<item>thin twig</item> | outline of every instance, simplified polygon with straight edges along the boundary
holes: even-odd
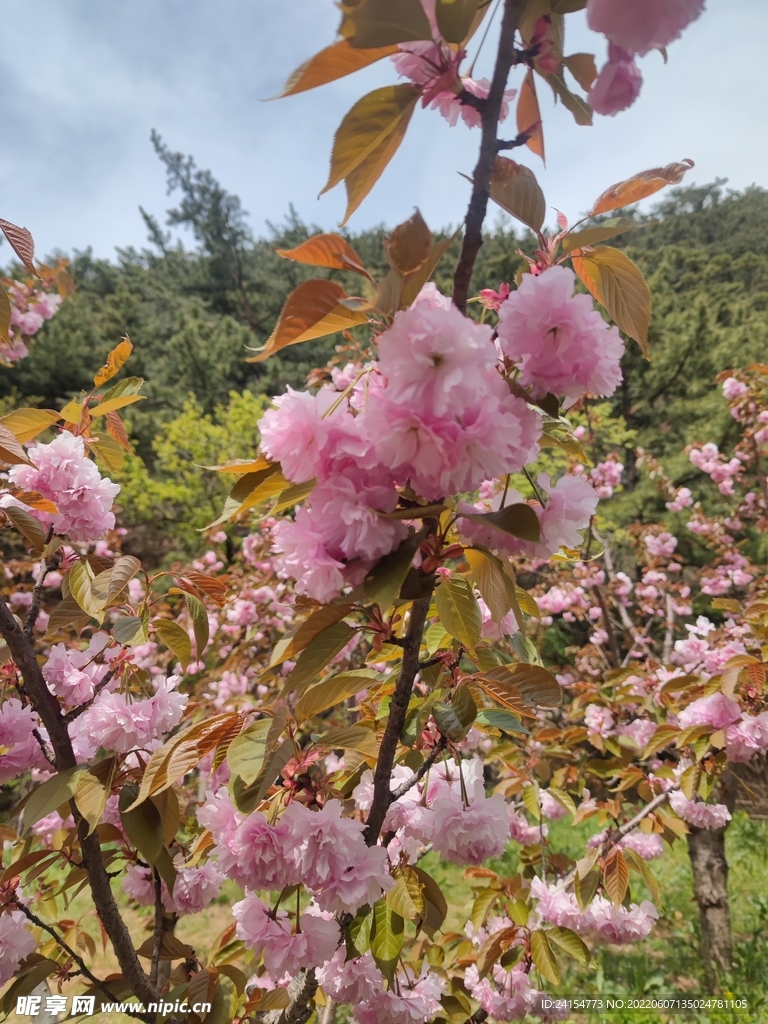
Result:
[[[83,704],[75,708],[63,715],[63,720],[67,725],[76,719],[92,706],[98,696],[106,687],[110,683],[122,666],[122,662],[117,660],[115,665],[109,669],[105,675],[99,682],[94,689],[92,698]]]
[[[620,666],[621,662],[621,655],[614,629],[611,621],[608,607],[601,587],[597,585],[593,587],[593,591],[599,603],[611,654],[612,667],[616,668]]]
[[[34,628],[39,614],[43,588],[47,574],[54,567],[48,563],[47,557],[43,557],[40,564],[40,574],[33,590],[33,597],[23,630],[25,638],[30,642],[32,637]],[[45,541],[46,545],[50,543],[53,536],[53,526],[49,527]],[[57,561],[60,562],[61,556],[56,552]]]
[[[391,802],[397,801],[419,782],[429,770],[439,757],[447,745],[447,738],[441,735],[440,739],[432,751],[411,777],[390,793]]]
[[[51,926],[40,919],[22,901],[16,900],[15,905],[27,918],[34,925],[47,932],[64,951],[80,968],[78,973],[85,977],[112,1001],[116,999],[116,995],[109,990],[102,981],[91,972],[80,955],[72,949],[64,939]],[[132,1012],[126,1009],[127,1014],[143,1021],[150,1021],[154,1020],[153,1016]],[[74,971],[69,976],[74,976]]]
[[[160,956],[162,950],[163,930],[163,916],[162,881],[158,870],[153,868],[154,896],[154,941],[150,972],[150,981],[154,984],[158,983]]]
[[[666,631],[662,654],[663,663],[668,664],[670,660],[673,646],[674,636],[675,615],[672,594],[666,593]]]

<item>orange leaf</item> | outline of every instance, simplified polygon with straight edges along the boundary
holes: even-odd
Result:
[[[397,45],[387,46],[368,49],[359,49],[351,46],[347,39],[342,39],[319,52],[298,67],[290,76],[278,98],[294,95],[349,75],[398,51]]]
[[[647,338],[651,314],[651,298],[647,283],[637,266],[621,251],[609,246],[602,246],[592,251],[582,251],[580,255],[572,255],[573,268],[593,296],[604,305],[609,315],[623,332],[638,342],[644,355],[648,358]]]
[[[604,872],[604,884],[609,896],[616,907],[620,906],[626,894],[629,883],[629,874],[627,862],[619,847],[614,847],[606,857]]]
[[[13,495],[14,498],[27,506],[43,512],[54,514],[58,513],[58,508],[55,503],[44,497],[37,491],[16,491]]]
[[[391,265],[404,275],[418,270],[428,258],[431,246],[431,233],[418,208],[411,218],[396,227],[385,245],[386,252]]]
[[[101,386],[117,374],[129,357],[134,347],[130,340],[126,335],[120,342],[108,355],[106,364],[98,371],[94,378],[94,385],[97,387]]]
[[[675,163],[641,172],[631,178],[613,185],[598,198],[592,211],[593,216],[632,204],[657,192],[669,184],[677,184],[681,182],[686,172],[694,166],[694,162],[686,158],[680,163]]]
[[[585,92],[589,92],[598,74],[593,54],[585,53],[577,53],[563,58],[563,63],[569,70],[578,83],[584,90]]]
[[[27,228],[21,227],[0,218],[0,227],[9,243],[27,271],[35,276],[39,276],[33,263],[34,255],[34,242],[31,234]]]
[[[509,683],[489,679],[479,676],[475,681],[480,688],[497,703],[519,715],[535,719],[535,714],[526,705],[519,690]]]
[[[266,344],[257,355],[245,361],[260,362],[285,347],[331,334],[367,322],[367,315],[347,308],[339,303],[348,296],[343,288],[335,282],[324,280],[310,280],[298,286],[289,296],[282,310],[277,324]]]
[[[228,588],[228,580],[220,577],[212,577],[205,574],[194,571],[188,571],[183,578],[191,583],[196,588],[209,596],[216,604],[222,604]]]
[[[529,70],[524,80],[521,88],[516,111],[517,127],[519,133],[527,132],[536,125],[538,126],[528,139],[526,145],[545,162],[545,155],[543,131],[539,106],[535,86],[535,82],[532,70]]]
[[[276,249],[276,253],[282,257],[304,264],[351,271],[358,273],[366,277],[369,281],[373,280],[364,266],[361,258],[350,244],[340,235],[331,233],[316,235],[293,249]]]
[[[108,432],[121,447],[130,452],[132,451],[125,426],[122,420],[116,411],[111,411],[106,414],[106,424]]]

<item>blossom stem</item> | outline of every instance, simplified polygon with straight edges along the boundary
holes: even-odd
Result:
[[[509,72],[518,58],[513,42],[526,0],[505,0],[496,61],[490,89],[481,113],[482,138],[478,160],[474,171],[472,193],[465,221],[465,230],[461,253],[454,275],[453,302],[460,311],[465,312],[470,289],[471,279],[476,259],[483,242],[482,233],[490,192],[490,182],[496,156],[498,151],[497,128]]]
[[[366,842],[370,846],[376,845],[385,816],[392,799],[390,788],[391,775],[398,744],[405,721],[415,678],[419,670],[419,653],[430,602],[430,596],[412,601],[401,666],[394,694],[391,701],[389,717],[380,749],[374,777],[374,794],[364,833]]]

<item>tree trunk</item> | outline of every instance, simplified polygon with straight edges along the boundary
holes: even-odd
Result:
[[[727,883],[728,867],[725,852],[725,827],[718,829],[691,829],[687,839],[694,880],[695,896],[700,912],[702,947],[702,959],[707,970],[706,977],[708,985],[716,985],[718,972],[731,972],[733,964],[733,949]]]

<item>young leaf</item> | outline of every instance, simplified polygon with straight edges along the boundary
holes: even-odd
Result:
[[[484,672],[484,679],[501,683],[507,683],[514,687],[530,707],[546,706],[554,707],[562,703],[562,689],[554,676],[541,666],[532,664],[517,664],[515,665],[502,665]]]
[[[9,296],[4,287],[0,284],[0,339],[9,341],[9,331],[11,323],[12,309]]]
[[[489,526],[530,542],[537,543],[540,539],[540,521],[534,509],[526,503],[514,503],[496,511],[485,513],[462,513],[463,517],[485,526]]]
[[[606,858],[604,870],[604,882],[605,888],[615,907],[619,907],[623,901],[629,885],[629,873],[627,863],[623,853],[618,847],[613,847]]]
[[[344,117],[335,135],[329,178],[321,194],[328,191],[349,175],[394,132],[400,122],[411,114],[420,94],[420,90],[409,83],[376,89],[360,99]]]
[[[397,47],[393,45],[363,49],[353,47],[347,39],[342,39],[325,48],[299,66],[290,76],[278,98],[282,98],[303,92],[342,78],[397,52]]]
[[[464,554],[472,570],[473,577],[481,596],[490,610],[493,622],[500,623],[515,605],[515,583],[504,570],[501,560],[491,553],[481,549],[467,548]]]
[[[103,782],[90,771],[84,771],[78,776],[74,791],[74,798],[81,815],[85,818],[89,825],[88,834],[92,833],[99,823],[109,796],[111,784],[111,772],[107,781]]]
[[[348,614],[352,606],[348,604],[321,605],[311,613],[298,627],[294,632],[284,637],[276,646],[273,651],[269,667],[277,666],[287,659],[293,659],[308,646],[313,639],[327,628],[336,624]]]
[[[389,907],[395,914],[413,923],[417,922],[423,919],[425,915],[426,905],[423,893],[423,886],[417,874],[410,867],[405,867],[397,877],[395,886],[387,892],[385,899]]]
[[[362,669],[340,674],[325,680],[307,689],[299,701],[295,711],[296,720],[301,722],[335,706],[360,691],[370,686],[372,681],[377,680],[377,673],[368,669]]]
[[[490,187],[490,197],[504,210],[537,233],[541,230],[546,212],[546,203],[544,195],[532,171],[528,168],[502,156],[496,156]]]
[[[421,4],[408,0],[349,0],[340,4],[343,18],[338,33],[348,40],[354,48],[372,48],[388,46],[407,41],[428,40],[432,39],[432,31]]]
[[[526,146],[545,162],[545,153],[542,121],[536,91],[533,71],[529,68],[521,88],[516,111],[516,120],[518,133],[527,133],[533,129],[526,142]]]
[[[24,807],[22,839],[28,834],[33,825],[73,797],[79,775],[87,769],[81,766],[65,770],[55,775],[33,790]]]
[[[480,638],[482,627],[482,618],[479,606],[469,583],[463,577],[453,576],[442,581],[435,592],[435,600],[437,612],[440,622],[451,635],[457,639],[469,650],[473,650]]]
[[[591,216],[593,216],[632,204],[655,193],[670,184],[679,184],[688,170],[694,166],[694,162],[686,158],[680,163],[675,163],[641,172],[626,180],[615,184],[601,194],[594,205]]]
[[[471,914],[471,919],[473,924],[476,929],[480,929],[485,925],[491,910],[501,894],[498,889],[488,888],[481,891],[477,896],[474,901]]]
[[[97,461],[107,472],[114,473],[118,472],[122,469],[125,462],[125,452],[123,448],[108,432],[96,438],[89,438],[88,443],[89,450],[95,455]]]
[[[400,115],[393,124],[391,132],[383,135],[375,146],[369,150],[354,168],[347,173],[344,180],[347,199],[347,205],[341,226],[347,223],[352,214],[357,209],[376,183],[403,141],[418,98],[417,91],[411,102],[404,107]]]
[[[598,75],[594,55],[586,53],[577,53],[563,58],[563,63],[568,69],[582,89],[588,93]]]
[[[572,115],[577,124],[583,126],[591,126],[593,119],[593,111],[587,102],[581,97],[571,92],[566,83],[561,70],[558,74],[549,74],[544,76],[551,87],[556,99],[559,98]]]
[[[33,439],[40,433],[62,418],[60,413],[54,410],[30,408],[21,408],[8,413],[0,418],[0,423],[13,433],[21,445]]]
[[[88,561],[83,559],[76,562],[72,565],[68,576],[69,590],[83,611],[101,623],[106,602],[93,593],[92,584],[94,577],[94,573]],[[113,631],[117,639],[117,621]]]
[[[480,0],[437,0],[435,14],[441,37],[448,42],[457,45],[461,45],[467,40],[475,21]]]
[[[543,977],[552,984],[559,985],[560,979],[556,959],[548,938],[547,933],[541,930],[531,931],[530,940],[531,956],[535,965]]]
[[[404,275],[414,272],[420,268],[428,258],[431,246],[431,233],[418,208],[411,218],[397,226],[393,231],[386,245],[387,256],[392,266]]]
[[[13,432],[4,423],[0,422],[0,461],[12,465],[17,465],[21,464],[31,466],[32,464],[29,459],[26,452],[21,445]]]
[[[94,386],[99,387],[114,377],[126,362],[130,356],[133,349],[130,339],[126,336],[108,355],[106,364],[97,372],[94,378]]]
[[[376,902],[373,909],[373,921],[370,944],[371,952],[379,968],[392,985],[396,973],[398,961],[403,945],[404,929],[404,921],[402,917],[391,909],[386,900],[382,899]]]
[[[332,729],[318,738],[316,745],[328,750],[341,749],[355,750],[369,758],[376,758],[379,750],[376,734],[364,726],[357,725],[346,728]]]
[[[654,903],[659,905],[662,900],[659,884],[648,863],[634,850],[630,848],[624,848],[623,852],[626,860],[641,874]]]
[[[352,271],[365,277],[373,282],[360,257],[346,239],[335,233],[316,235],[292,249],[276,249],[275,252],[280,256],[303,264]]]
[[[343,288],[335,282],[326,280],[309,280],[300,285],[287,297],[276,326],[266,344],[259,350],[257,355],[247,358],[247,362],[260,362],[283,348],[345,330],[367,321],[367,316],[339,304],[347,295]]]
[[[179,661],[185,671],[191,659],[191,642],[188,634],[177,622],[167,619],[155,619],[152,624],[154,631],[164,645],[169,648]]]
[[[32,235],[27,228],[19,226],[0,218],[0,227],[9,243],[27,271],[36,277],[40,276],[34,265],[34,243]]]
[[[613,247],[602,246],[597,249],[572,256],[573,268],[594,297],[603,304],[609,315],[621,330],[638,343],[644,355],[648,358],[647,338],[651,315],[651,298],[648,286],[641,272],[628,256]]]
[[[32,547],[37,551],[41,552],[45,545],[46,534],[39,520],[24,509],[14,505],[8,505],[1,510]]]
[[[566,235],[561,241],[562,248],[565,253],[580,249],[586,246],[591,246],[632,230],[633,231],[645,225],[628,220],[619,220],[612,223],[584,229],[582,231]]]
[[[406,276],[401,301],[401,308],[407,308],[412,304],[424,285],[429,281],[441,260],[453,242],[455,235],[449,237],[431,245],[427,258],[419,269]]]
[[[185,592],[185,598],[189,614],[192,620],[196,647],[196,659],[201,659],[208,643],[209,635],[209,624],[208,615],[205,607],[199,599],[190,593]]]
[[[265,760],[270,751],[268,747],[268,740],[273,724],[272,719],[264,718],[254,723],[241,733],[230,743],[227,753],[227,761],[233,774],[239,775],[247,785],[251,785],[258,777],[264,765]]]
[[[343,621],[331,626],[313,638],[299,657],[293,669],[286,679],[281,693],[288,694],[295,690],[302,694],[307,686],[354,637],[355,631]]]
[[[505,679],[490,678],[487,674],[476,677],[476,684],[489,696],[495,701],[516,714],[523,717],[535,718],[536,716],[530,709],[515,686]]]
[[[441,928],[447,916],[448,910],[447,902],[438,884],[432,876],[422,869],[414,865],[412,869],[422,886],[422,893],[425,901],[426,917],[422,924],[424,930],[431,938]]]
[[[404,583],[414,557],[425,534],[421,531],[407,537],[396,550],[379,561],[364,580],[364,590],[369,599],[377,603],[385,610],[394,603]]]
[[[570,929],[558,926],[547,930],[547,936],[550,942],[556,945],[578,962],[581,966],[588,967],[592,962],[592,956],[590,950],[579,936]]]

